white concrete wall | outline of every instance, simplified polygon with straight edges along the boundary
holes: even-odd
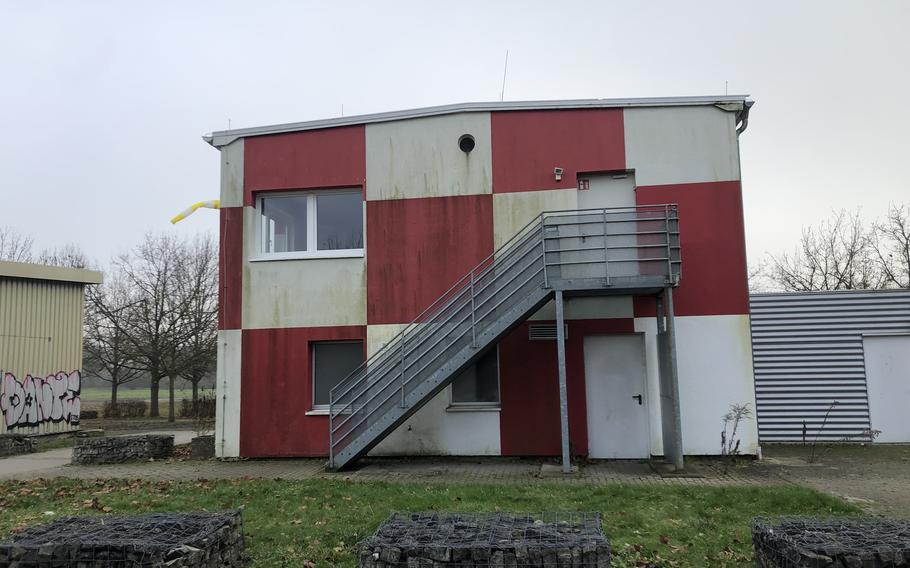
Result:
[[[720,316],[694,316],[676,317],[676,341],[684,453],[692,455],[720,454],[720,433],[722,429],[722,417],[734,403],[750,403],[754,416],[755,404],[750,331],[748,315],[724,315]],[[659,402],[658,364],[656,342],[656,318],[635,318],[635,330],[646,333],[646,350],[648,377],[648,399]],[[739,426],[738,437],[741,441],[740,451],[744,454],[755,454],[758,444],[757,422],[754,417]],[[650,408],[651,450],[653,454],[663,455],[660,404],[652,404]]]
[[[501,455],[500,421],[498,410],[468,411],[447,411],[450,401],[450,388],[441,392],[373,449],[369,455]]]
[[[338,258],[294,260],[250,261],[251,251],[255,251],[258,244],[257,237],[256,208],[246,207],[244,211],[244,257],[242,323],[243,329],[360,325],[366,325],[366,268],[364,258]]]
[[[366,150],[367,200],[438,197],[445,196],[487,194],[492,193],[492,159],[490,117],[489,113],[463,113],[445,116],[422,118],[366,125]],[[463,152],[458,145],[459,138],[465,134],[473,135],[476,147],[469,153]]]
[[[493,195],[494,249],[498,249],[539,214],[544,211],[569,210],[578,208],[578,191],[574,189],[561,189],[507,193],[498,193]]]
[[[217,457],[239,457],[240,453],[241,355],[241,330],[219,330],[217,348],[216,396],[215,444]]]
[[[609,297],[575,297],[568,299],[565,303],[565,320],[590,319],[633,318],[634,314],[632,296],[611,296]],[[528,319],[530,320],[556,320],[555,303],[550,301]]]
[[[234,142],[220,148],[221,172],[220,201],[222,207],[238,207],[243,206],[244,149],[244,139],[239,139]]]
[[[641,186],[736,180],[740,179],[738,141],[735,131],[735,113],[708,106],[687,107],[629,108],[624,110],[625,147],[627,168],[635,170],[636,184]]]

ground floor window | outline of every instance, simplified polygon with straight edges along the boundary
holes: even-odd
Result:
[[[363,340],[351,341],[319,342],[312,344],[313,369],[312,373],[313,395],[313,409],[328,409],[330,390],[360,366],[364,361],[364,353]]]
[[[452,394],[451,398],[453,406],[499,406],[500,401],[499,388],[499,377],[498,348],[493,348],[485,354],[470,367],[461,373],[452,383]]]

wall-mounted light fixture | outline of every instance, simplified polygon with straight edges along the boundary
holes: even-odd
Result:
[[[554,172],[555,181],[559,182],[562,178],[563,173],[564,169],[560,167],[556,167],[555,166],[553,174]]]

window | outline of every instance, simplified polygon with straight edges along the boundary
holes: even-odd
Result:
[[[498,406],[500,401],[499,392],[498,349],[494,348],[485,354],[470,367],[464,371],[453,381],[451,398],[453,406]]]
[[[260,240],[259,253],[262,258],[279,259],[359,256],[363,256],[363,209],[362,194],[359,189],[349,190],[326,190],[263,195],[257,198],[260,224]]]
[[[329,391],[364,363],[363,341],[345,341],[343,342],[324,342],[314,343],[312,348],[313,362],[313,407],[327,408],[329,403]]]

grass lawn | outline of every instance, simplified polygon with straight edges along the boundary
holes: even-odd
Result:
[[[752,566],[749,520],[753,515],[800,514],[827,516],[859,514],[859,509],[834,498],[807,489],[790,486],[760,487],[635,486],[495,485],[459,485],[346,482],[341,480],[284,481],[276,480],[238,480],[190,482],[37,480],[22,482],[0,482],[0,536],[13,529],[71,514],[123,514],[157,511],[215,510],[243,506],[245,529],[254,566],[354,566],[353,544],[372,531],[392,511],[412,510],[479,511],[601,511],[616,557],[615,566]]]
[[[105,387],[87,387],[80,390],[80,397],[83,402],[102,402],[110,400],[110,389]],[[118,390],[118,400],[150,400],[150,392],[148,388],[143,389],[122,389]],[[184,398],[188,399],[192,398],[192,389],[175,389],[175,399],[178,401]],[[159,401],[165,401],[169,399],[169,392],[167,386],[167,382],[163,380],[159,394]]]

